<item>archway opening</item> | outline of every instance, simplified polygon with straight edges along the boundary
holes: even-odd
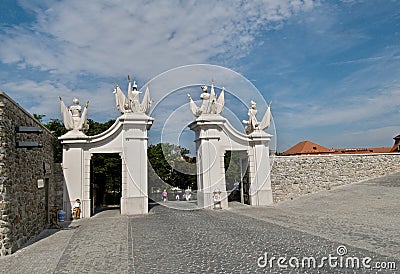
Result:
[[[174,208],[186,208],[187,202],[194,203],[197,199],[197,186],[196,163],[196,159],[190,151],[184,147],[169,143],[160,143],[156,145],[150,145],[148,148],[148,158],[149,162],[148,169],[148,182],[149,204],[150,209],[156,202]],[[166,194],[166,198],[164,201],[162,194],[165,190]]]
[[[235,151],[227,150],[224,156],[225,178],[226,186],[226,190],[228,193],[228,202],[239,202],[245,204],[249,204],[249,199],[248,194],[249,190],[248,169],[248,164],[247,155],[246,151]]]
[[[122,162],[119,154],[111,153],[99,153],[93,155],[91,161],[91,191],[92,211],[92,215],[105,210],[120,210],[120,202],[122,187]]]
[[[240,182],[241,178],[240,159],[240,153],[237,151],[231,151],[229,150],[225,152],[224,159],[225,174],[226,190],[228,193],[228,202],[235,201],[240,202],[240,189],[241,185]]]

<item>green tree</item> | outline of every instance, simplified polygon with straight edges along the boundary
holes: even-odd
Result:
[[[60,140],[58,140],[58,136],[59,137],[66,133],[67,131],[62,121],[58,119],[52,119],[47,123],[43,125],[54,135],[57,139],[55,142],[55,150],[54,157],[55,162],[60,163],[62,162],[62,146]]]
[[[148,148],[149,172],[149,185],[156,189],[169,188],[169,186],[185,189],[189,187],[196,190],[196,181],[195,158],[188,156],[190,151],[177,145],[166,143],[160,143],[156,145],[150,145]]]
[[[33,114],[33,117],[40,122],[42,122],[42,119],[47,115],[41,114]]]
[[[105,131],[111,127],[115,122],[115,120],[110,120],[106,122],[102,123],[96,122],[91,119],[88,119],[89,128],[87,132],[86,131],[86,135],[91,136],[93,136],[101,133]]]
[[[224,159],[225,169],[225,177],[227,189],[228,191],[234,189],[236,183],[241,181],[241,166],[240,162],[241,160],[240,156],[240,152],[236,151],[226,151]]]
[[[93,169],[92,170],[93,181],[95,196],[96,194],[95,204],[97,207],[101,206],[105,204],[119,204],[119,199],[121,196],[121,159],[119,154],[94,154],[91,160]]]

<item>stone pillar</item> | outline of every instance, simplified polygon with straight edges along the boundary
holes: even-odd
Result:
[[[123,159],[123,155],[124,154],[120,153],[119,154],[121,158],[121,185],[121,198],[123,197],[127,197],[127,188],[128,172],[127,170],[125,161]]]
[[[228,203],[225,178],[224,159],[224,154],[223,145],[220,144],[221,140],[221,124],[225,122],[225,120],[222,116],[210,114],[211,115],[203,115],[197,118],[195,122],[191,123],[189,126],[191,130],[195,131],[197,152],[197,180],[198,190],[197,197],[198,207],[210,208],[214,207],[213,193],[219,189],[222,198],[221,205],[223,209],[228,207]]]
[[[67,220],[71,218],[72,207],[76,199],[78,198],[82,200],[83,198],[83,190],[84,166],[84,156],[83,149],[72,145],[64,145],[63,150],[63,171],[65,182],[64,186],[63,201],[63,209],[66,213],[66,218]],[[89,216],[84,217],[90,217],[90,213]]]
[[[245,178],[248,168],[248,160],[249,156],[248,155],[248,151],[245,151],[247,152],[243,154],[245,155],[241,155],[240,160],[240,168],[241,172],[240,177],[240,202],[243,204],[245,204],[244,194],[244,180],[248,180]]]
[[[249,160],[249,171],[250,187],[249,191],[250,199],[250,204],[256,206],[269,205],[273,204],[272,192],[271,183],[271,172],[269,154],[269,142],[272,136],[260,130],[256,130],[249,136],[251,140],[250,139]]]
[[[91,215],[91,205],[92,207],[91,200],[90,190],[91,178],[90,179],[91,172],[91,159],[92,155],[88,152],[86,151],[84,152],[83,169],[83,181],[82,188],[81,209],[81,217],[83,218],[90,217]]]
[[[148,214],[148,179],[147,175],[148,171],[147,164],[147,131],[150,127],[152,123],[152,118],[142,113],[127,113],[121,121],[123,122],[122,135],[122,151],[121,155],[122,161],[122,186],[121,209],[121,214],[127,215],[140,214]]]

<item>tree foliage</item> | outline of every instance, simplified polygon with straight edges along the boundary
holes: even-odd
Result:
[[[42,122],[42,119],[47,115],[41,114],[35,114],[34,112],[33,117],[40,122]]]
[[[150,145],[148,148],[149,170],[149,185],[156,189],[175,187],[179,187],[181,189],[188,189],[186,188],[196,189],[197,186],[196,181],[196,175],[195,158],[189,156],[187,155],[191,152],[185,148],[173,144],[165,143],[160,143],[156,145]]]
[[[45,127],[50,130],[55,137],[57,137],[57,139],[55,145],[55,153],[54,157],[55,162],[60,163],[62,162],[62,146],[60,140],[58,140],[58,137],[62,136],[63,134],[67,133],[67,129],[65,128],[63,123],[61,120],[57,119],[51,119],[49,123],[44,124]]]
[[[121,159],[119,154],[94,154],[91,159],[92,167],[92,173],[93,191],[96,198],[94,200],[95,204],[97,207],[101,206],[105,204],[119,204],[119,199],[121,196]]]
[[[105,131],[111,127],[115,122],[115,120],[110,120],[104,123],[102,123],[96,122],[90,119],[88,119],[89,128],[87,132],[86,131],[86,135],[91,136],[93,136],[101,133]]]
[[[240,152],[236,151],[226,151],[224,159],[225,169],[225,175],[226,187],[228,191],[233,190],[235,187],[237,183],[241,181],[241,163]]]

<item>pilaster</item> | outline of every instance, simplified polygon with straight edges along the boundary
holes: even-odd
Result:
[[[268,134],[261,130],[257,130],[250,134],[249,136],[251,140],[250,142],[251,148],[251,155],[249,155],[250,187],[249,191],[250,199],[250,204],[257,206],[270,205],[273,203],[271,183],[271,171],[269,153],[269,142],[272,136]]]

